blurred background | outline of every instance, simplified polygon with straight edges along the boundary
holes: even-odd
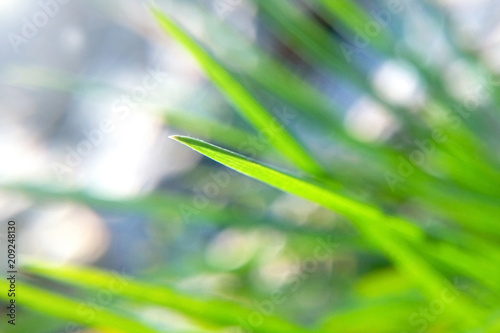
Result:
[[[252,130],[211,83],[189,52],[161,30],[149,9],[150,1],[0,0],[0,158],[0,221],[16,220],[18,228],[18,261],[40,258],[61,264],[89,265],[146,278],[150,282],[169,284],[187,292],[238,300],[263,300],[274,291],[289,287],[319,243],[334,249],[334,254],[317,264],[275,312],[305,324],[313,323],[351,300],[351,289],[361,275],[387,265],[387,259],[366,249],[355,231],[343,217],[297,197],[286,194],[224,168],[168,138],[173,134],[184,134],[217,143],[220,136],[232,137],[237,151],[287,170],[295,171],[262,142],[252,145]],[[257,4],[249,0],[157,1],[158,7],[167,12],[231,68],[248,74],[258,66],[261,54],[249,45],[258,45],[329,98],[344,120],[343,127],[355,138],[368,143],[404,142],[406,133],[398,119],[341,76],[327,74],[325,69],[308,63],[274,33]],[[391,22],[391,29],[399,39],[394,51],[415,50],[426,66],[439,69],[452,95],[462,97],[477,85],[478,78],[462,61],[456,60],[444,26],[451,19],[463,44],[479,51],[491,68],[498,68],[500,47],[500,3],[493,0],[440,1],[450,17],[432,16],[423,1],[404,1],[402,13]],[[391,103],[416,110],[428,100],[417,69],[367,49],[354,60],[365,70],[367,80]],[[305,115],[264,90],[256,88],[253,93],[300,137],[306,146],[331,166],[358,159],[349,150],[329,140],[329,136]],[[19,308],[19,329],[28,332],[62,332],[65,321]],[[184,332],[192,327],[182,318],[164,309],[146,308],[142,315],[157,326]],[[300,1],[295,7],[320,24],[339,41],[352,45],[355,41],[327,22],[312,1]],[[352,196],[382,201],[386,194],[361,186],[352,187]],[[358,1],[368,12],[388,5],[383,1]],[[6,227],[2,227],[1,258],[5,258]],[[411,205],[400,208],[413,214]],[[52,286],[49,282],[36,280],[38,284]]]

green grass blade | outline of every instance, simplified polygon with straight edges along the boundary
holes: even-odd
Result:
[[[261,134],[267,137],[277,150],[292,161],[295,165],[307,172],[317,175],[324,175],[326,172],[304,148],[251,94],[227,71],[192,38],[185,32],[171,19],[157,8],[153,8],[153,14],[165,31],[169,33],[189,50],[203,68],[212,81],[228,99],[247,121]]]
[[[17,306],[21,307],[25,307],[40,313],[71,321],[85,326],[94,327],[100,329],[110,329],[114,331],[136,333],[136,332],[153,333],[158,333],[162,332],[151,327],[137,320],[131,318],[130,315],[122,314],[106,309],[91,309],[83,307],[84,302],[71,299],[30,285],[22,281],[18,281],[17,285],[20,292],[17,298]],[[0,284],[1,290],[8,290],[10,283],[3,278]],[[0,293],[1,298],[8,300],[7,293]]]
[[[242,156],[226,150],[192,138],[175,136],[174,139],[224,165],[277,188],[312,201],[331,209],[351,219],[368,240],[388,255],[396,266],[411,277],[430,299],[438,297],[443,290],[453,288],[449,283],[445,282],[443,277],[409,247],[398,235],[395,231],[400,221],[385,215],[378,209],[331,192],[313,183],[302,180],[258,163]],[[470,311],[476,315],[467,320],[469,325],[476,325],[483,314],[482,310],[464,298],[452,304],[455,314],[462,316]]]
[[[153,304],[169,308],[202,321],[223,326],[237,326],[246,321],[253,311],[236,303],[219,300],[207,300],[185,295],[170,288],[149,283],[136,281],[130,278],[120,277],[125,282],[120,284],[120,288],[115,288],[117,295],[148,304]],[[24,266],[25,270],[35,274],[80,286],[100,289],[109,288],[111,281],[116,281],[116,276],[105,271],[95,269],[66,266],[59,267],[40,262],[31,262]],[[311,332],[276,316],[271,315],[266,317],[261,326],[251,327],[255,332],[268,333],[302,333]]]
[[[270,168],[248,159],[240,155],[199,140],[182,136],[173,136],[172,138],[209,157],[214,160],[248,176],[262,181],[284,191],[295,194],[333,209],[342,214],[348,216],[354,216],[360,214],[373,217],[380,215],[377,209],[358,203],[328,191],[320,187]]]

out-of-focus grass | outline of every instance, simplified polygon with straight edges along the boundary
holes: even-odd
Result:
[[[173,288],[150,283],[127,280],[126,286],[114,292],[121,306],[95,311],[99,314],[91,320],[83,320],[78,311],[78,301],[34,286],[33,278],[23,282],[23,288],[32,295],[23,299],[23,306],[48,315],[90,326],[127,332],[163,332],[162,327],[149,327],[140,316],[128,317],[122,307],[134,304],[131,311],[152,305],[175,311],[194,320],[199,330],[208,332],[238,327],[260,332],[498,332],[500,304],[500,176],[497,131],[482,131],[482,124],[500,121],[498,111],[500,97],[494,75],[476,51],[465,48],[453,38],[454,30],[447,20],[445,26],[448,41],[456,55],[482,75],[488,96],[486,103],[471,106],[448,91],[441,69],[428,66],[409,48],[395,49],[399,38],[390,25],[371,38],[361,53],[372,53],[384,60],[397,59],[415,68],[426,94],[426,101],[410,107],[395,104],[380,94],[370,81],[362,57],[347,58],[343,47],[354,47],[352,40],[360,26],[376,21],[364,8],[348,0],[311,0],[305,2],[342,34],[336,37],[294,1],[275,1],[257,0],[257,4],[267,27],[308,66],[332,78],[339,78],[388,110],[400,126],[395,136],[369,143],[345,129],[340,105],[315,86],[298,76],[276,56],[231,31],[227,31],[243,49],[257,57],[257,63],[235,66],[229,56],[216,56],[177,22],[174,15],[164,13],[158,6],[152,9],[153,15],[166,32],[189,50],[215,86],[253,130],[232,126],[187,113],[164,111],[166,123],[182,132],[207,139],[231,151],[194,138],[175,136],[176,140],[230,168],[285,192],[307,199],[339,214],[340,223],[352,223],[360,233],[359,239],[336,237],[350,255],[380,258],[378,264],[361,264],[340,301],[318,305],[321,314],[308,321],[308,308],[300,304],[286,305],[279,311],[252,310],[252,293],[233,295],[234,300],[207,299],[178,292]],[[71,200],[100,209],[139,213],[167,223],[180,220],[178,207],[190,202],[189,196],[163,193],[120,201],[104,200],[83,192],[68,192],[22,184],[13,184],[3,189],[25,194],[38,200]],[[339,231],[332,226],[318,228],[307,225],[289,225],[272,216],[257,216],[251,203],[234,203],[240,213],[239,220],[229,213],[227,201],[202,210],[203,221],[224,227],[269,228],[281,231],[295,245],[301,246],[301,261],[315,251],[313,239],[322,239]],[[54,267],[42,261],[23,267],[33,277],[42,277],[73,285],[80,292],[86,288],[108,291],[112,273],[93,269],[72,267]],[[282,123],[262,96],[263,91],[300,114],[304,124],[326,140],[323,149],[345,149],[357,158],[335,160],[306,148],[307,132],[301,133]],[[241,141],[264,134],[267,144],[250,158],[238,154]],[[279,154],[293,172],[283,172],[262,162],[270,152]],[[424,0],[429,15],[446,15],[440,7]],[[214,202],[230,199],[239,189],[229,186]],[[265,318],[259,325],[241,324],[255,312]],[[333,279],[326,278],[322,286],[325,294],[335,289]],[[224,23],[216,22],[207,28],[224,34]],[[410,162],[413,155],[419,148],[425,162]],[[410,175],[401,170],[403,162],[413,170]],[[62,89],[60,85],[49,82],[44,88]],[[214,19],[203,12],[207,23]],[[308,288],[314,288],[313,282],[304,282]]]

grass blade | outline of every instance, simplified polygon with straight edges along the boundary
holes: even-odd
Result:
[[[126,283],[121,284],[124,288],[116,288],[118,295],[138,301],[170,308],[203,321],[224,326],[239,326],[253,311],[236,303],[227,301],[198,299],[178,292],[171,288],[133,280],[122,277]],[[100,289],[108,288],[111,281],[116,278],[113,274],[100,270],[67,266],[59,267],[40,262],[32,262],[24,267],[29,272],[75,285]],[[269,333],[305,333],[310,331],[288,322],[278,317],[270,315],[263,321],[262,325],[253,327],[256,332]]]
[[[26,307],[32,310],[52,316],[71,321],[82,325],[105,330],[112,329],[113,331],[134,333],[138,332],[151,333],[158,333],[162,332],[151,327],[137,320],[131,318],[130,315],[120,314],[107,309],[93,310],[82,308],[85,303],[62,296],[56,294],[30,285],[23,282],[18,282],[18,286],[21,291],[18,302],[21,307]],[[9,282],[2,280],[0,286],[3,290],[9,290]],[[7,293],[1,293],[0,298],[7,299]]]
[[[277,188],[315,202],[350,218],[367,239],[388,255],[398,268],[414,280],[430,299],[438,297],[443,290],[454,288],[445,281],[443,277],[409,247],[394,231],[394,227],[398,227],[400,221],[387,216],[376,208],[350,199],[331,192],[313,183],[297,178],[263,165],[237,154],[192,138],[176,136],[172,138],[224,165]],[[484,313],[467,299],[463,298],[452,304],[453,310],[456,315],[464,316],[470,311],[476,315],[467,318],[468,325],[474,326],[479,323]]]
[[[186,33],[172,20],[157,8],[153,8],[153,13],[162,27],[189,50],[203,68],[214,84],[218,86],[221,91],[248,122],[254,126],[258,132],[266,136],[276,148],[279,151],[293,162],[298,167],[307,172],[317,175],[323,175],[327,173],[304,148],[245,88],[192,38]]]

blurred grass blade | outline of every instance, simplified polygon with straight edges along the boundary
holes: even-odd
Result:
[[[379,33],[369,37],[368,41],[390,58],[396,59],[401,58],[409,63],[417,69],[420,76],[430,89],[427,89],[435,100],[440,101],[449,106],[465,104],[458,100],[445,88],[448,84],[443,75],[439,75],[441,72],[435,68],[424,64],[420,58],[404,47],[398,49],[398,53],[393,46],[396,42],[390,32],[386,24],[379,24]],[[367,28],[369,24],[376,22],[380,23],[381,17],[371,17],[363,7],[357,5],[354,1],[344,0],[314,0],[320,2],[336,19],[342,22],[347,29],[351,32],[352,36],[358,36],[361,27]],[[376,11],[378,15],[384,16],[390,21],[404,10],[402,5],[398,8],[397,4],[390,5],[384,9],[380,8]],[[494,81],[488,77],[485,81],[489,84]],[[449,30],[449,24],[445,21],[444,28]],[[334,25],[337,20],[330,20]],[[434,16],[444,16],[435,13]],[[464,141],[464,147],[468,142]],[[372,49],[365,49],[366,52]],[[474,135],[476,133],[472,132],[470,134]],[[375,13],[372,10],[371,14]],[[358,48],[357,52],[361,51]]]
[[[247,203],[240,204],[236,202],[231,202],[231,211],[227,206],[227,202],[217,202],[213,201],[201,211],[194,209],[192,197],[188,197],[164,191],[125,199],[106,199],[93,194],[85,190],[71,191],[49,186],[16,183],[18,184],[0,185],[0,190],[10,194],[20,194],[42,203],[47,202],[72,202],[84,204],[94,209],[106,212],[129,214],[139,214],[150,217],[154,221],[158,219],[158,223],[165,223],[164,219],[168,216],[168,224],[174,224],[178,223],[211,224],[221,226],[230,226],[244,229],[259,226],[269,227],[286,232],[299,238],[303,241],[313,238],[326,237],[327,230],[322,228],[312,228],[308,226],[296,225],[271,217],[263,217],[255,212],[255,207]],[[235,222],[234,214],[230,212],[237,212],[245,215],[246,219]],[[194,210],[194,214],[183,213],[183,207]],[[349,239],[349,243],[356,247],[361,245]],[[346,239],[342,238],[338,240],[345,243]]]
[[[337,311],[325,322],[324,329],[330,332],[357,333],[358,332],[395,332],[393,327],[397,327],[399,332],[411,331],[411,326],[408,320],[409,315],[416,309],[424,304],[414,301],[403,301],[398,299],[396,300],[386,300],[370,303],[364,303],[356,305]]]
[[[16,305],[22,308],[25,307],[38,312],[77,323],[82,325],[104,330],[104,331],[111,330],[114,332],[126,332],[135,333],[139,332],[150,333],[162,333],[163,331],[157,330],[139,321],[134,319],[128,314],[122,314],[103,308],[97,309],[90,307],[83,301],[74,300],[30,285],[22,281],[17,281],[20,292]],[[9,281],[2,279],[0,286],[3,290],[9,290]],[[1,292],[0,297],[8,301],[7,293]]]
[[[315,0],[323,4],[335,18],[341,22],[345,26],[354,31],[358,29],[366,28],[366,25],[375,19],[367,13],[364,9],[354,1],[350,0]],[[390,50],[393,46],[392,42],[392,37],[388,31],[382,25],[376,34],[371,34],[369,42],[385,50]]]
[[[270,141],[282,155],[286,156],[297,166],[303,170],[315,175],[323,175],[327,173],[304,148],[253,96],[192,38],[185,32],[172,20],[157,8],[153,8],[152,10],[155,17],[164,29],[186,47],[197,60],[211,79],[219,88],[234,106],[249,123],[254,126],[257,132],[268,137]]]
[[[268,16],[273,29],[281,41],[297,52],[304,60],[321,68],[326,68],[335,75],[340,75],[346,80],[351,82],[371,98],[385,107],[396,118],[403,124],[410,133],[423,135],[427,134],[422,119],[417,117],[406,108],[391,103],[378,92],[367,78],[367,73],[357,66],[346,51],[344,46],[334,39],[329,33],[297,7],[293,6],[292,2],[280,1],[257,0],[260,7]]]
[[[136,281],[121,275],[119,286],[113,289],[118,295],[132,299],[136,301],[163,306],[176,310],[184,314],[209,323],[225,326],[239,326],[246,321],[253,311],[236,303],[218,300],[205,300],[182,294],[170,288],[149,283]],[[96,269],[74,267],[65,265],[61,267],[55,266],[45,263],[33,261],[24,266],[24,269],[34,274],[84,287],[103,289],[115,284],[118,277],[114,274]],[[255,332],[266,333],[304,333],[312,332],[273,315],[269,315],[260,326],[251,327]]]

